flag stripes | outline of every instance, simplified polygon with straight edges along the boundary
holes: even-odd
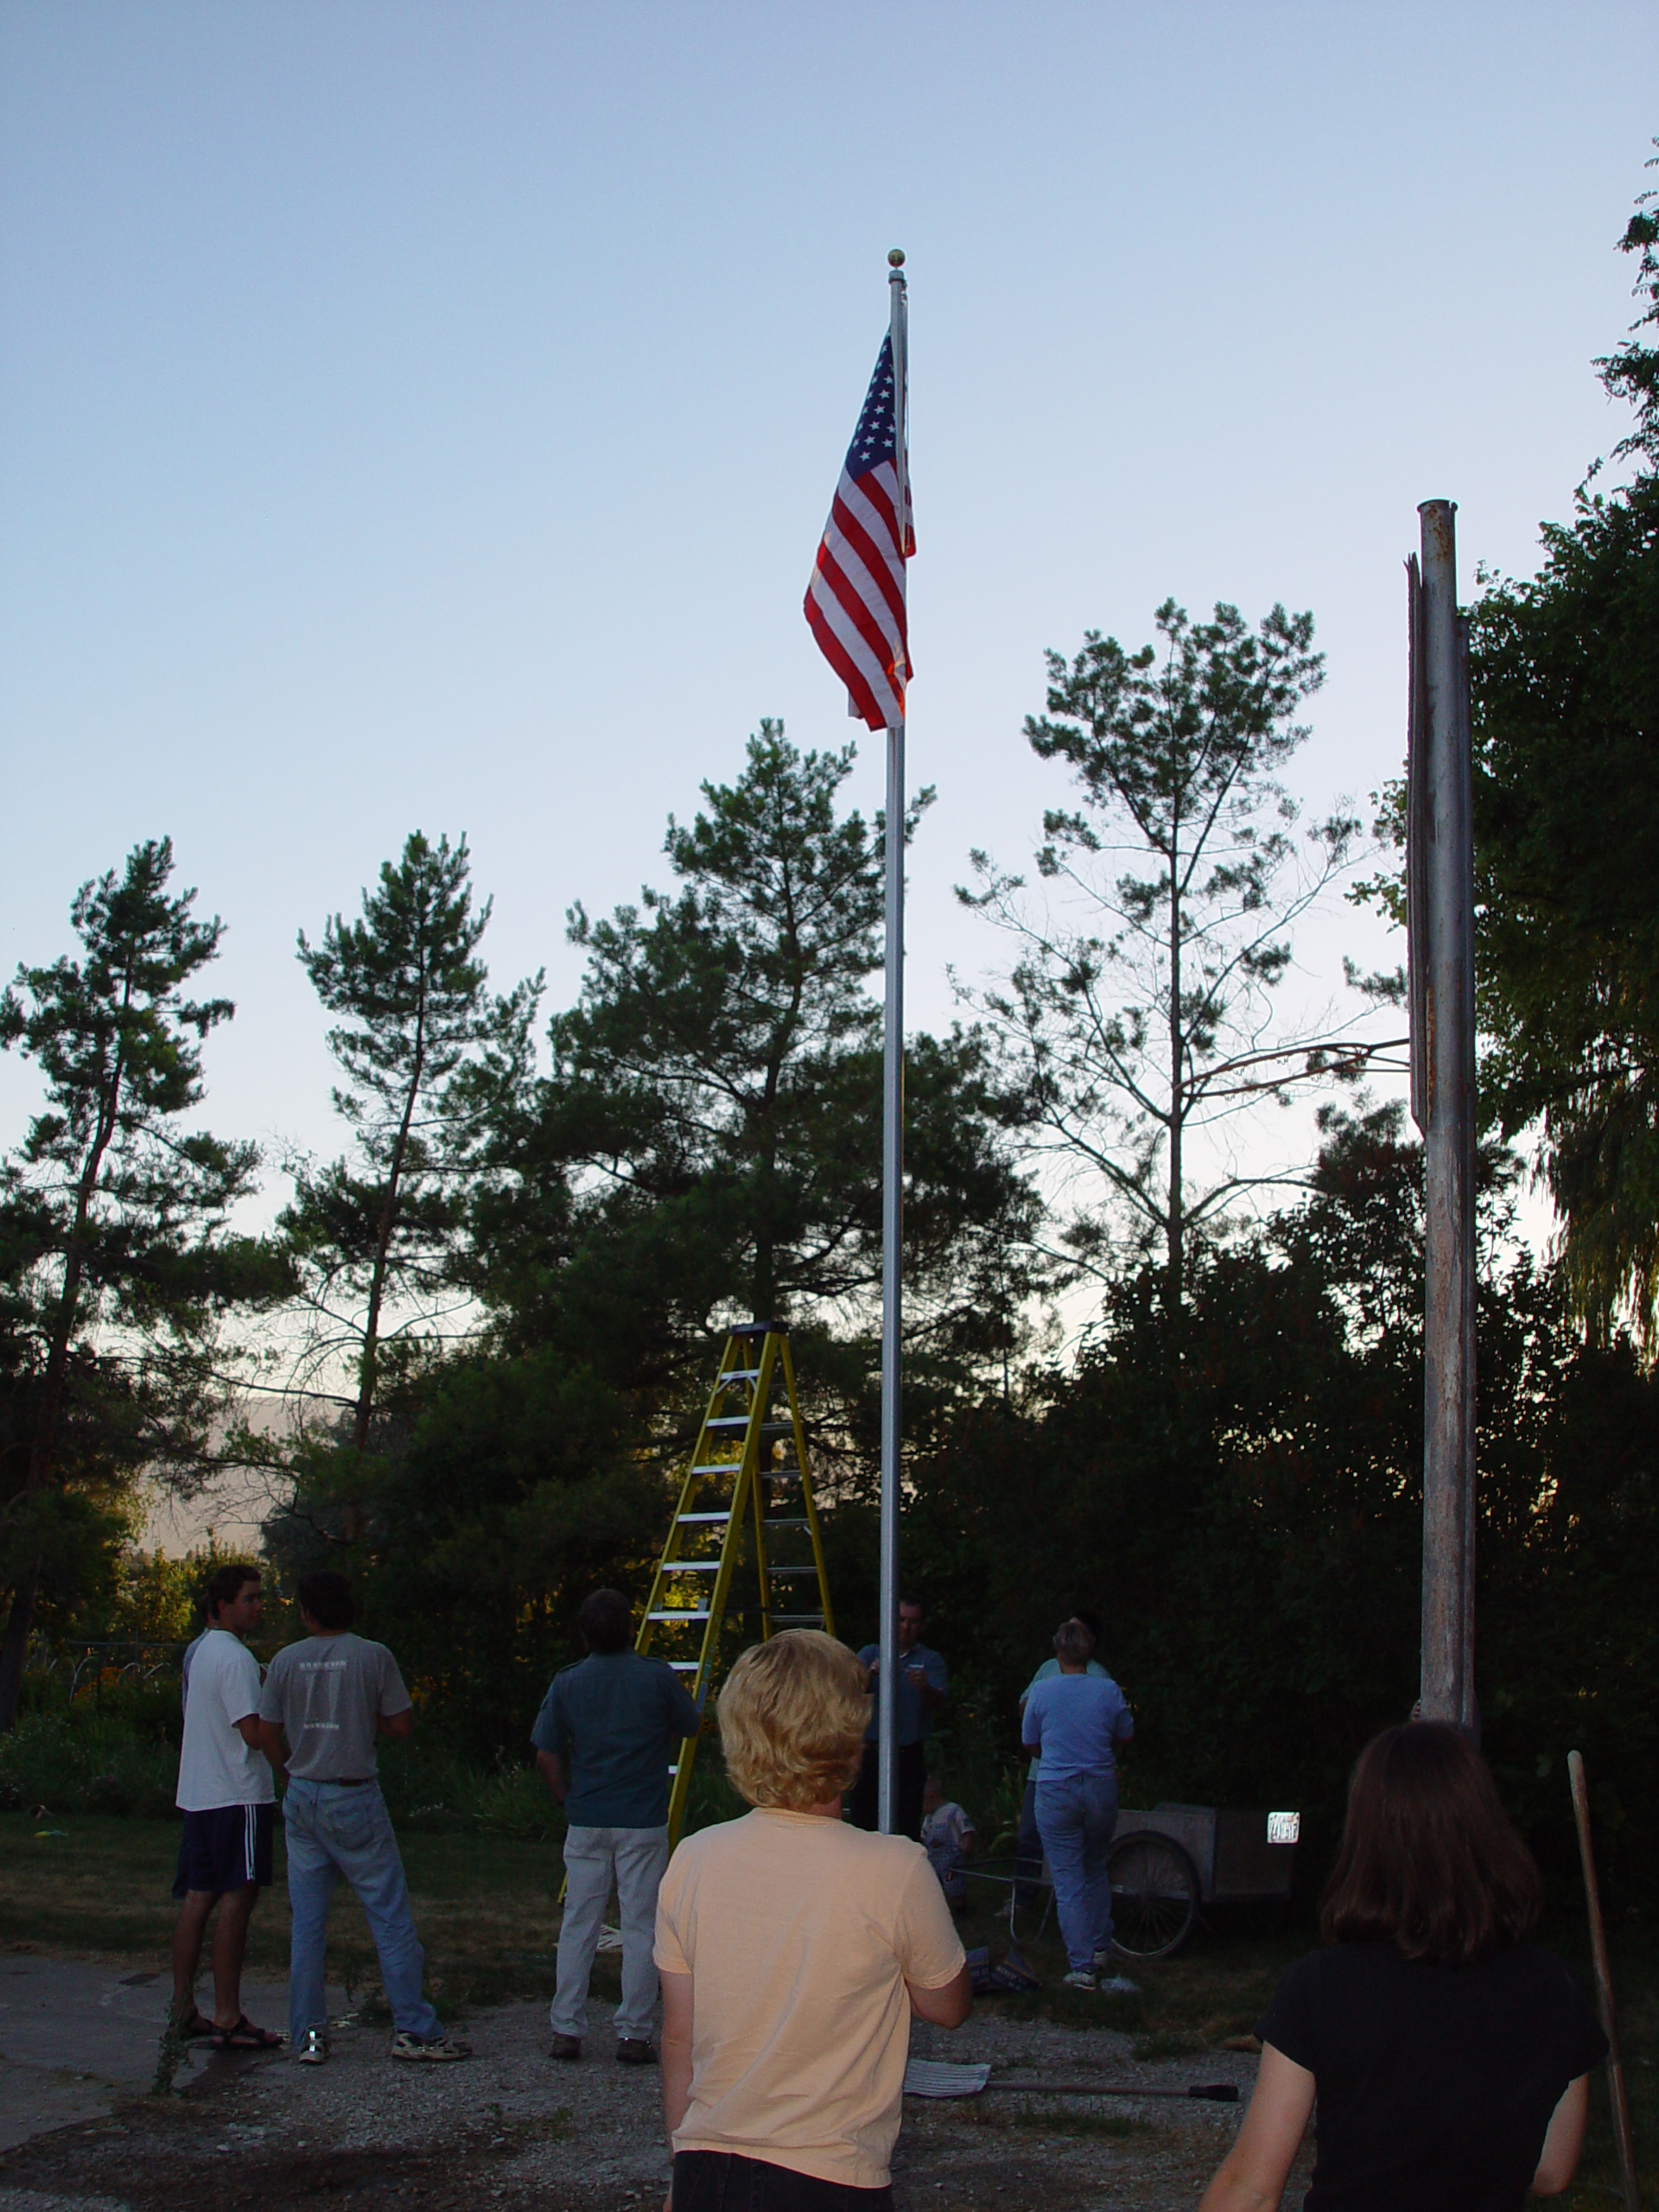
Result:
[[[890,340],[884,340],[860,422],[844,463],[805,598],[804,613],[822,652],[848,689],[850,709],[873,728],[897,728],[904,723],[906,686],[912,672],[908,658],[905,561],[914,550],[906,483],[903,532],[899,527],[894,382]]]

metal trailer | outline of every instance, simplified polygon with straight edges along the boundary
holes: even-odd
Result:
[[[1164,1957],[1178,1954],[1191,1936],[1204,1905],[1289,1902],[1300,1815],[1293,1811],[1223,1808],[1164,1802],[1148,1810],[1121,1809],[1108,1860],[1112,1888],[1116,1949],[1132,1960]]]

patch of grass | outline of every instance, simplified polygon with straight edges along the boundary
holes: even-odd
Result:
[[[1204,2038],[1182,2031],[1160,2030],[1137,2037],[1131,2046],[1131,2056],[1137,2061],[1144,2062],[1189,2055],[1204,2048]]]
[[[65,1833],[41,1838],[28,1815],[0,1813],[0,1942],[16,1948],[90,1953],[154,1963],[167,1958],[177,1909],[170,1894],[181,1831],[176,1824],[105,1816],[61,1816],[50,1823]],[[416,1833],[399,1836],[416,1920],[428,1956],[429,1986],[447,2011],[552,1992],[562,1856],[553,1845],[505,1837]],[[330,1910],[328,1973],[353,1993],[354,2006],[372,2008],[382,2000],[373,1945],[356,1900],[342,1884]],[[277,1824],[273,1887],[262,1896],[251,1923],[247,1957],[251,1973],[280,1975],[286,1971],[290,1932],[283,1829]],[[594,1987],[614,1996],[620,1966],[613,1955],[601,1955]]]
[[[1007,2124],[1014,2128],[1050,2135],[1122,2139],[1160,2133],[1154,2123],[1131,2115],[1058,2107],[1048,2111],[1029,2105],[1011,2115]]]
[[[1011,2106],[1007,2101],[981,2098],[961,2107],[961,2115],[976,2127],[1003,2133],[1015,2132],[1043,2135],[1116,2139],[1156,2135],[1162,2132],[1153,2121],[1125,2113],[1082,2109],[1055,2101],[1028,2101]]]

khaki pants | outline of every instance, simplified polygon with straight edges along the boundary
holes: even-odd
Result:
[[[549,2012],[553,2032],[581,2038],[586,2032],[588,1986],[605,1908],[613,1880],[618,1896],[623,1946],[621,1999],[613,2023],[618,2039],[650,2039],[659,1986],[652,1954],[657,1896],[669,1854],[666,1826],[645,1828],[572,1827],[568,1829],[564,1847],[567,1892],[558,1948],[556,1995]]]

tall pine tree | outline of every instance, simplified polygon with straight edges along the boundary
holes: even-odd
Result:
[[[234,1012],[229,1001],[186,996],[193,978],[217,957],[223,925],[193,918],[194,892],[169,894],[173,849],[167,838],[136,846],[124,866],[83,886],[71,908],[81,954],[20,969],[0,1003],[0,1042],[35,1062],[45,1084],[46,1103],[0,1173],[0,1274],[9,1349],[9,1423],[17,1448],[8,1464],[0,1567],[10,1604],[0,1650],[0,1729],[16,1719],[27,1643],[43,1580],[97,1536],[99,1510],[143,1469],[185,1484],[212,1463],[212,1425],[224,1402],[213,1352],[221,1317],[231,1300],[272,1293],[282,1279],[265,1252],[228,1231],[230,1209],[253,1187],[258,1155],[251,1145],[226,1142],[189,1126],[202,1099],[201,1048],[209,1033]]]

